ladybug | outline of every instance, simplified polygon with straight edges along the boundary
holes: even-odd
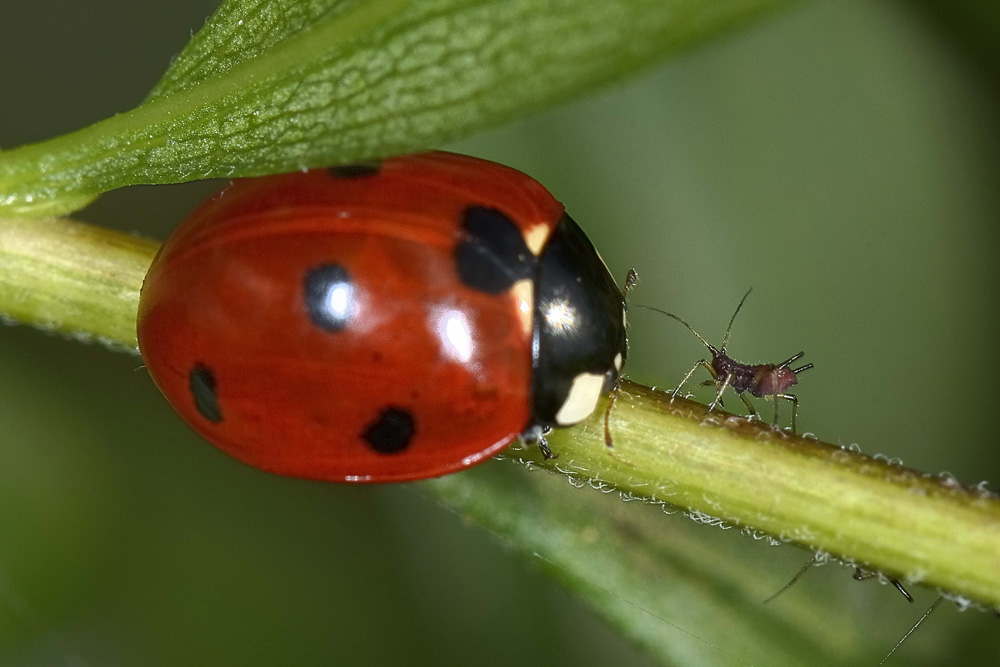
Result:
[[[260,469],[291,476],[349,482],[388,482],[434,477],[482,462],[521,435],[539,442],[545,429],[575,424],[593,414],[601,394],[616,386],[626,355],[625,299],[589,239],[545,187],[519,171],[477,158],[434,151],[366,164],[239,180],[202,204],[162,245],[144,280],[137,319],[139,348],[150,375],[170,403],[197,433],[234,457]]]

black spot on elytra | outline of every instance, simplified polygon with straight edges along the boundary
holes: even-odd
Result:
[[[216,393],[216,380],[212,372],[206,365],[196,364],[189,373],[189,386],[197,411],[207,420],[214,423],[220,423],[223,419]]]
[[[368,162],[335,166],[328,169],[328,173],[335,178],[358,178],[371,176],[377,174],[381,168],[381,163],[377,161]]]
[[[399,453],[407,449],[410,444],[415,431],[415,424],[413,416],[409,411],[394,407],[386,407],[379,414],[364,430],[361,435],[364,441],[376,452],[382,454],[392,454]]]
[[[505,214],[495,209],[482,206],[470,206],[464,212],[461,226],[463,237],[456,247],[455,256],[459,277],[465,286],[490,294],[499,294],[505,292],[517,281],[533,277],[536,259],[527,246],[520,228]]]
[[[325,264],[309,269],[306,273],[303,286],[306,307],[309,318],[315,325],[327,331],[336,332],[343,330],[357,310],[355,287],[347,270],[338,264]]]

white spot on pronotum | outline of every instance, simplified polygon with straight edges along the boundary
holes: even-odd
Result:
[[[577,423],[585,419],[592,414],[603,391],[604,380],[605,376],[601,374],[582,373],[575,378],[564,403],[556,415],[556,422],[561,425],[568,425]]]
[[[535,256],[539,256],[551,232],[550,227],[546,224],[539,224],[524,233],[524,239],[526,244],[529,249]]]
[[[574,331],[579,325],[576,309],[565,300],[561,299],[548,302],[543,309],[543,314],[547,326],[555,333],[559,334],[568,333]]]
[[[616,370],[620,371],[622,367],[623,361],[621,353],[619,353],[615,356],[614,363]]]
[[[518,314],[523,330],[526,335],[530,335],[533,330],[533,318],[534,284],[532,280],[528,279],[523,279],[515,283],[512,288],[516,304]]]

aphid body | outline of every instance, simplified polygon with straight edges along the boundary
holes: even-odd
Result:
[[[805,355],[802,351],[778,364],[748,364],[734,360],[727,354],[726,350],[732,326],[736,316],[752,290],[748,290],[737,307],[729,323],[721,346],[716,348],[684,320],[669,312],[647,306],[642,307],[659,312],[678,321],[691,331],[707,348],[712,356],[711,364],[707,359],[699,360],[685,376],[673,393],[673,397],[677,396],[699,367],[705,367],[714,379],[703,382],[699,386],[716,385],[716,396],[709,406],[709,411],[722,404],[722,398],[726,388],[731,387],[740,396],[750,413],[750,418],[758,419],[758,412],[743,392],[747,392],[758,398],[773,397],[775,406],[773,425],[778,426],[778,398],[792,402],[791,430],[796,431],[798,399],[786,391],[797,383],[797,374],[813,367],[812,363],[793,369],[789,366]]]

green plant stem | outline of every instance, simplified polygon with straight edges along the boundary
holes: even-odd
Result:
[[[73,335],[86,339],[93,338],[114,346],[137,349],[135,322],[140,288],[146,271],[159,245],[154,241],[113,231],[63,218],[27,219],[0,218],[0,313],[13,320],[45,329]]]
[[[611,452],[604,443],[602,415],[567,433],[553,432],[550,444],[560,457],[549,466],[597,485],[608,484],[627,494],[675,505],[706,521],[721,520],[728,524],[748,528],[914,582],[918,582],[994,606],[1000,606],[1000,499],[984,490],[965,488],[949,477],[931,476],[857,452],[789,433],[721,411],[709,413],[708,407],[633,383],[625,383],[610,420],[616,444]],[[533,452],[526,452],[528,460],[538,461]]]
[[[927,475],[850,450],[793,435],[682,399],[625,381],[611,420],[615,448],[605,446],[602,413],[576,428],[553,431],[548,438],[559,458],[544,462],[536,448],[513,448],[506,455],[630,497],[677,506],[703,521],[718,521],[751,529],[915,582],[921,582],[986,605],[1000,607],[1000,499],[984,491],[962,487],[951,479]],[[63,219],[30,220],[0,219],[0,312],[19,322],[100,340],[127,348],[135,348],[135,314],[143,275],[156,250],[157,243]]]

